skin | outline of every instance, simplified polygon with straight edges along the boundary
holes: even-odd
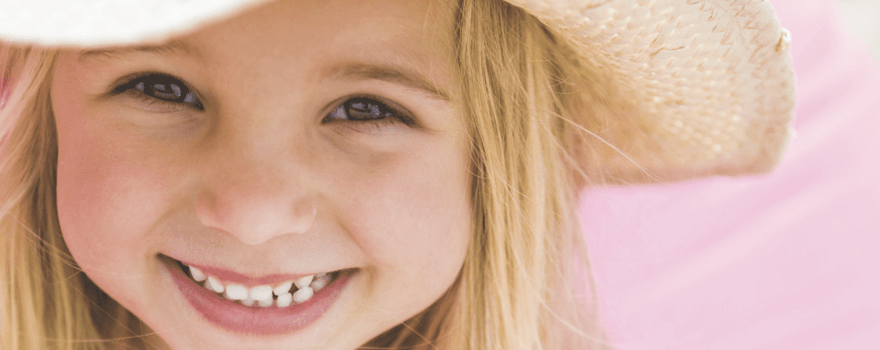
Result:
[[[458,92],[452,46],[454,11],[448,1],[286,1],[265,5],[175,39],[178,49],[133,50],[116,48],[64,52],[56,63],[51,92],[59,145],[57,184],[58,213],[64,238],[79,267],[103,290],[137,316],[159,336],[149,342],[157,348],[192,349],[352,349],[429,307],[453,284],[462,266],[471,233],[467,134],[454,99]],[[260,336],[236,333],[207,322],[186,303],[158,255],[255,276],[284,273],[309,274],[357,267],[359,272],[329,311],[306,329],[278,336]],[[370,94],[406,111],[415,123],[407,125],[390,117],[376,123],[325,118],[332,109],[354,94]],[[133,89],[116,93],[132,73],[155,72],[177,77],[198,97],[203,109],[193,104],[163,102]],[[351,65],[393,67],[382,74],[363,75]],[[421,83],[406,82],[390,72],[409,74]]]

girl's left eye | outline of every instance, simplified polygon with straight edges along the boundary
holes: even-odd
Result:
[[[337,121],[355,124],[371,124],[377,127],[398,123],[402,123],[408,126],[414,125],[414,120],[405,113],[401,112],[401,108],[394,108],[385,103],[369,97],[355,97],[347,100],[336,106],[323,120],[324,124]]]
[[[121,94],[125,93],[132,94],[150,105],[158,104],[160,105],[164,104],[169,106],[185,104],[201,110],[203,109],[202,103],[190,89],[182,82],[178,79],[164,74],[151,73],[133,78],[126,83],[113,90],[117,94]]]

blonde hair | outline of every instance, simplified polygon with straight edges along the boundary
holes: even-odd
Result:
[[[576,212],[576,191],[584,171],[575,158],[572,109],[581,104],[571,81],[582,69],[566,47],[532,16],[500,0],[461,0],[456,34],[461,106],[466,116],[472,144],[473,239],[460,276],[444,297],[418,315],[368,342],[363,348],[420,349],[607,349],[596,310],[595,295],[590,286],[589,268]],[[57,145],[49,94],[54,53],[46,49],[0,45],[0,81],[6,81],[7,102],[0,112],[0,260],[0,349],[108,349],[118,345],[147,348],[137,319],[98,288],[77,267],[64,244],[57,219],[54,188]]]

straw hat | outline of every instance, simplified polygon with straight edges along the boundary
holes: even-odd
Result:
[[[613,123],[588,131],[601,137],[586,141],[584,155],[613,182],[669,181],[712,175],[737,175],[769,171],[779,160],[788,138],[794,105],[793,75],[789,55],[789,33],[780,27],[768,2],[757,0],[506,0],[537,17],[557,35],[567,40],[581,60],[603,84],[587,113],[609,117]],[[158,41],[193,30],[206,23],[231,16],[267,0],[152,0],[130,1],[108,0],[0,0],[0,40],[58,46],[103,46]]]

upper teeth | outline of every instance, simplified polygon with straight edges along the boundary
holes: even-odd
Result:
[[[298,279],[293,283],[298,287],[296,288],[303,288],[308,287],[309,284],[313,281],[314,277],[314,275],[308,275],[310,276],[305,276]]]
[[[259,301],[260,300],[265,300],[272,299],[272,287],[267,285],[261,285],[250,288],[249,292],[249,296],[254,299]]]
[[[193,279],[199,282],[205,281],[207,277],[204,273],[196,268],[192,267],[190,267],[190,271],[192,275]]]
[[[249,292],[247,288],[242,285],[236,284],[230,284],[225,286],[225,295],[228,299],[233,300],[246,300],[249,296]],[[257,299],[251,296],[251,299],[256,300]]]
[[[287,281],[280,284],[273,289],[273,293],[276,295],[281,295],[286,293],[290,290],[293,285],[293,281]]]
[[[219,278],[206,274],[197,268],[189,266],[189,271],[193,279],[198,282],[205,281],[204,287],[216,293],[223,293],[224,297],[230,300],[238,301],[244,305],[249,306],[256,304],[262,307],[268,307],[274,304],[279,307],[287,307],[294,303],[302,303],[308,300],[317,292],[323,288],[329,283],[331,276],[326,273],[305,276],[297,279],[283,282],[274,286],[268,285],[253,286],[249,288],[243,285],[235,283],[224,284]],[[294,284],[298,290],[291,292]]]

